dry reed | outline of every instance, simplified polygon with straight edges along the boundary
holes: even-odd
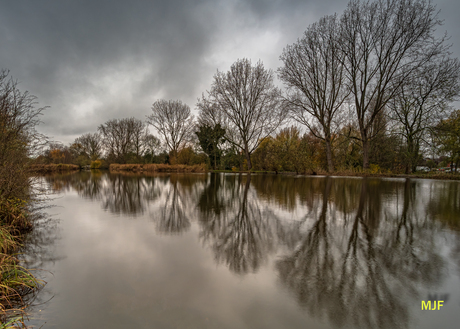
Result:
[[[76,171],[81,169],[78,165],[68,164],[35,164],[30,166],[30,171],[36,173],[49,173],[53,172],[70,171]]]
[[[137,172],[142,173],[140,172],[171,173],[202,173],[207,172],[206,164],[192,165],[179,165],[157,164],[111,164],[109,168],[111,172],[121,172],[126,171]]]

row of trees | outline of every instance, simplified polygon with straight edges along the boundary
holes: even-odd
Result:
[[[448,58],[448,47],[445,43],[446,37],[435,38],[435,28],[441,25],[434,5],[429,2],[414,0],[399,0],[383,1],[379,0],[372,2],[351,1],[341,17],[327,16],[310,26],[298,42],[285,48],[281,57],[284,66],[279,69],[280,77],[288,88],[287,100],[291,106],[291,112],[295,120],[304,125],[317,137],[323,140],[326,146],[327,163],[329,171],[335,169],[330,148],[334,138],[342,128],[349,110],[354,114],[352,121],[359,133],[355,138],[361,143],[364,169],[369,168],[370,148],[372,142],[387,125],[378,123],[384,115],[393,123],[393,132],[400,135],[407,146],[408,160],[408,170],[414,168],[419,160],[421,143],[426,134],[445,113],[448,104],[458,96],[460,90],[459,79],[460,65],[457,59]]]
[[[293,120],[308,132],[303,138],[304,142],[314,137],[321,141],[320,148],[325,155],[325,166],[330,173],[336,169],[334,146],[353,139],[362,157],[358,164],[368,170],[372,158],[376,158],[376,147],[381,147],[383,141],[391,142],[405,171],[412,172],[421,160],[423,151],[441,142],[441,150],[447,151],[445,143],[447,139],[433,138],[451,125],[440,124],[450,113],[449,104],[458,98],[460,91],[459,77],[460,65],[458,59],[450,58],[445,36],[436,37],[435,30],[442,24],[435,7],[431,2],[416,0],[377,0],[373,2],[363,2],[352,0],[342,15],[325,16],[310,26],[296,43],[287,46],[280,57],[284,65],[278,69],[279,77],[287,87],[284,95],[274,84],[274,74],[259,62],[253,67],[248,59],[237,60],[226,73],[218,71],[211,86],[198,102],[200,131],[210,131],[218,125],[226,130],[222,138],[223,143],[236,148],[245,157],[248,170],[252,168],[252,153],[287,120]],[[219,154],[215,146],[219,145],[219,138],[208,144],[208,155]],[[273,167],[280,159],[281,145],[276,157],[270,160]],[[314,141],[310,141],[306,149],[316,146]],[[458,140],[451,138],[449,143],[458,145]],[[459,160],[451,151],[452,160]]]
[[[325,16],[308,28],[297,42],[286,47],[280,57],[283,64],[278,70],[278,76],[287,88],[284,93],[275,84],[273,71],[265,68],[260,61],[253,65],[249,59],[238,59],[227,72],[216,71],[210,90],[205,92],[197,103],[198,116],[196,124],[189,107],[180,101],[157,100],[145,122],[134,118],[108,121],[98,127],[98,133],[84,135],[76,140],[69,150],[85,161],[93,160],[104,154],[109,162],[157,161],[154,156],[163,146],[167,152],[161,161],[175,162],[184,148],[195,156],[201,151],[207,154],[210,167],[227,169],[234,166],[251,170],[257,157],[258,166],[303,171],[311,167],[322,167],[331,173],[339,167],[358,166],[368,170],[371,162],[395,169],[395,161],[408,173],[414,170],[430,146],[450,155],[453,161],[458,161],[458,141],[451,137],[453,126],[445,121],[451,112],[449,104],[458,98],[460,91],[460,64],[457,58],[450,58],[446,36],[436,37],[435,30],[442,24],[435,7],[431,2],[420,0],[376,0],[368,3],[352,0],[342,15]],[[281,158],[287,158],[288,147],[298,152],[290,164],[280,165]],[[393,147],[393,162],[380,151],[389,145]],[[280,138],[298,141],[289,147],[278,142]],[[299,125],[299,129],[278,130],[293,122]],[[155,129],[160,139],[147,132],[149,124]],[[311,154],[320,154],[315,159]],[[455,121],[454,114],[449,122]]]
[[[112,119],[99,126],[97,132],[84,134],[76,139],[69,146],[65,146],[59,143],[50,143],[48,148],[42,155],[39,160],[40,161],[51,163],[74,163],[83,166],[103,158],[110,163],[128,163],[151,162],[156,159],[153,158],[160,148],[160,141],[148,131],[146,123],[141,120],[132,117],[121,119]]]
[[[54,163],[72,163],[83,166],[104,160],[108,163],[178,163],[193,164],[206,162],[205,158],[196,153],[192,147],[193,142],[189,137],[194,126],[189,122],[183,126],[187,131],[183,132],[175,127],[169,129],[163,126],[163,132],[172,132],[171,134],[167,133],[165,139],[165,145],[162,144],[159,138],[150,133],[147,127],[150,119],[146,122],[133,117],[121,119],[112,119],[99,126],[96,132],[84,134],[76,139],[68,146],[53,141],[39,158],[37,162]],[[181,106],[189,111],[189,107],[179,102],[169,102],[162,101],[158,103],[172,103],[174,115],[178,115],[177,111]],[[177,122],[173,117],[171,123]]]

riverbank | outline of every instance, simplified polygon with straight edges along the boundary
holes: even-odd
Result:
[[[77,171],[81,168],[77,165],[69,164],[35,164],[30,166],[30,171],[34,173],[49,173],[67,171]]]
[[[157,164],[111,164],[109,168],[110,172],[136,172],[140,173],[145,172],[153,172],[176,173],[203,173],[207,172],[206,164],[194,165],[191,166],[187,165],[179,165]]]
[[[353,177],[364,177],[387,178],[416,178],[429,179],[452,180],[460,180],[460,173],[431,172],[423,173],[404,174],[384,173],[377,173],[358,171],[339,171],[331,173],[328,173],[324,171],[320,171],[316,172],[299,174],[294,172],[286,172],[264,171],[251,171],[251,173],[269,174],[276,175],[291,175],[314,176],[330,176]],[[210,172],[219,173],[243,173],[247,174],[249,171],[216,170],[215,170],[211,170]]]
[[[460,173],[450,173],[432,172],[424,173],[402,174],[378,173],[359,173],[353,174],[337,172],[339,173],[334,173],[329,176],[353,176],[364,177],[397,178],[414,178],[429,179],[452,180],[460,180]]]
[[[6,200],[0,200],[0,305],[0,328],[24,327],[23,319],[26,305],[25,300],[25,296],[40,288],[41,284],[33,275],[30,271],[19,265],[19,261],[16,254],[22,245],[24,235],[32,230],[33,226],[30,213],[28,212],[25,201],[18,199],[10,199]]]

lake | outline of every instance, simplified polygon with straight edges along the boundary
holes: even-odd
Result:
[[[460,321],[460,182],[435,180],[221,174],[167,174],[159,175],[113,174],[106,172],[82,172],[42,177],[40,182],[54,191],[46,223],[40,224],[30,236],[24,250],[24,260],[28,266],[41,269],[36,274],[48,283],[38,294],[29,310],[28,325],[45,328],[374,328],[457,328]]]

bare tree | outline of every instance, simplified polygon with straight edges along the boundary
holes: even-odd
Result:
[[[337,126],[334,122],[337,118],[338,113],[347,96],[344,73],[344,54],[340,49],[339,30],[339,22],[336,15],[322,17],[319,22],[311,25],[305,32],[302,38],[292,45],[287,46],[280,57],[284,64],[278,71],[280,77],[286,85],[288,89],[287,101],[293,118],[300,123],[304,125],[317,137],[325,142],[328,169],[331,173],[334,169],[332,150],[332,142],[334,131]]]
[[[0,207],[3,201],[13,197],[25,200],[29,200],[31,191],[30,186],[31,179],[29,172],[30,157],[36,156],[41,147],[43,147],[46,141],[46,137],[38,133],[35,128],[40,122],[40,115],[45,108],[38,108],[36,97],[27,92],[23,92],[19,90],[17,82],[10,77],[8,71],[4,70],[0,70]]]
[[[286,117],[281,105],[281,91],[274,84],[272,70],[266,70],[260,61],[253,67],[249,59],[242,59],[236,61],[227,73],[217,71],[210,91],[207,98],[203,97],[203,102],[205,101],[216,106],[226,122],[226,140],[240,149],[244,154],[247,160],[248,170],[252,168],[250,156],[264,138],[268,136],[278,128]],[[199,116],[203,116],[202,108]]]
[[[132,132],[131,136],[132,146],[132,151],[135,155],[138,161],[144,154],[147,148],[146,141],[147,143],[146,137],[149,133],[145,123],[140,120],[132,120],[129,127]]]
[[[93,161],[99,159],[102,154],[102,146],[101,137],[99,133],[87,133],[75,139],[74,144],[78,145],[80,149],[84,156]]]
[[[355,109],[360,132],[360,138],[363,148],[363,169],[369,168],[369,148],[370,142],[378,132],[371,129],[374,121],[392,98],[394,98],[401,86],[407,83],[416,70],[436,56],[446,51],[447,47],[443,43],[446,37],[438,39],[434,37],[435,28],[441,24],[434,5],[430,1],[418,0],[377,0],[373,2],[361,2],[357,0],[352,0],[349,4],[341,19],[342,34],[340,41],[345,57],[345,67],[352,98],[351,103]]]
[[[434,127],[441,119],[450,102],[456,100],[460,92],[460,62],[456,59],[442,58],[430,62],[416,70],[411,77],[410,81],[401,87],[396,96],[388,104],[391,111],[390,116],[399,126],[398,130],[406,142],[407,150],[406,174],[414,171],[420,156],[421,143],[425,134],[429,129]]]
[[[152,114],[147,117],[147,122],[156,128],[170,152],[172,152],[174,156],[177,156],[179,150],[184,147],[192,137],[194,127],[193,120],[189,106],[182,103],[180,100],[174,101],[159,100],[152,104]]]
[[[198,126],[208,126],[213,127],[219,124],[226,127],[225,118],[222,111],[220,111],[218,104],[214,103],[203,95],[201,99],[198,99],[198,103],[196,105],[199,111],[199,115],[197,121]]]
[[[150,162],[153,162],[153,158],[155,154],[159,152],[161,146],[161,142],[158,138],[151,134],[148,134],[144,136],[145,151],[145,153],[150,155]]]
[[[145,126],[141,120],[130,117],[132,118],[118,119],[113,119],[106,122],[98,127],[98,130],[102,137],[102,143],[105,148],[109,161],[112,161],[122,163],[126,163],[128,160],[129,153],[133,153],[140,156],[140,140],[138,140],[136,136],[143,134]]]

